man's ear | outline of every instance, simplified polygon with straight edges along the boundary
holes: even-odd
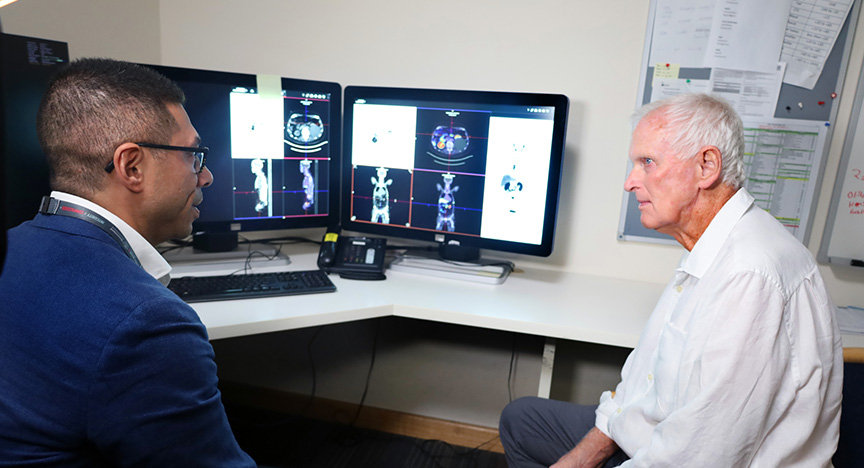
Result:
[[[139,192],[143,190],[144,174],[144,168],[146,165],[146,156],[142,148],[132,143],[124,143],[115,150],[113,157],[114,169],[109,175],[120,183],[129,190],[135,192]]]
[[[703,189],[707,189],[715,185],[722,177],[722,159],[720,151],[716,146],[704,146],[699,151],[697,158],[699,158],[699,187]]]

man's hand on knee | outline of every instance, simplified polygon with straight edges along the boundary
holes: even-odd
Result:
[[[553,465],[549,468],[600,468],[618,449],[617,444],[602,432],[596,428],[591,429],[575,448],[563,456]]]

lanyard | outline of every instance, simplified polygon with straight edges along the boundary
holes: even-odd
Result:
[[[39,212],[48,215],[60,215],[80,219],[88,222],[98,227],[105,232],[115,241],[119,244],[129,258],[133,260],[138,266],[142,266],[139,260],[128,242],[118,228],[98,214],[91,211],[84,207],[71,203],[45,196],[42,200],[40,207]]]

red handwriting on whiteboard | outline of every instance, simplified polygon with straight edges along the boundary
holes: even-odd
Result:
[[[852,177],[858,180],[864,180],[864,171],[863,173],[861,169],[852,169],[851,174],[852,172]]]
[[[847,193],[848,203],[848,207],[850,211],[850,215],[864,215],[864,191],[858,190],[854,190]]]

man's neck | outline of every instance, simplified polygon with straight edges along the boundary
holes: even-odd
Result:
[[[720,184],[710,189],[701,191],[696,201],[689,211],[689,218],[684,228],[673,232],[666,232],[664,233],[670,235],[689,251],[691,251],[718,212],[720,211],[725,204],[737,191],[737,189],[725,184]]]
[[[92,196],[87,198],[93,202],[103,207],[121,219],[133,229],[146,239],[151,245],[155,245],[149,238],[146,232],[142,230],[139,218],[131,215],[133,211],[129,207],[125,201],[123,195],[113,194],[108,191],[103,191],[97,193]]]

